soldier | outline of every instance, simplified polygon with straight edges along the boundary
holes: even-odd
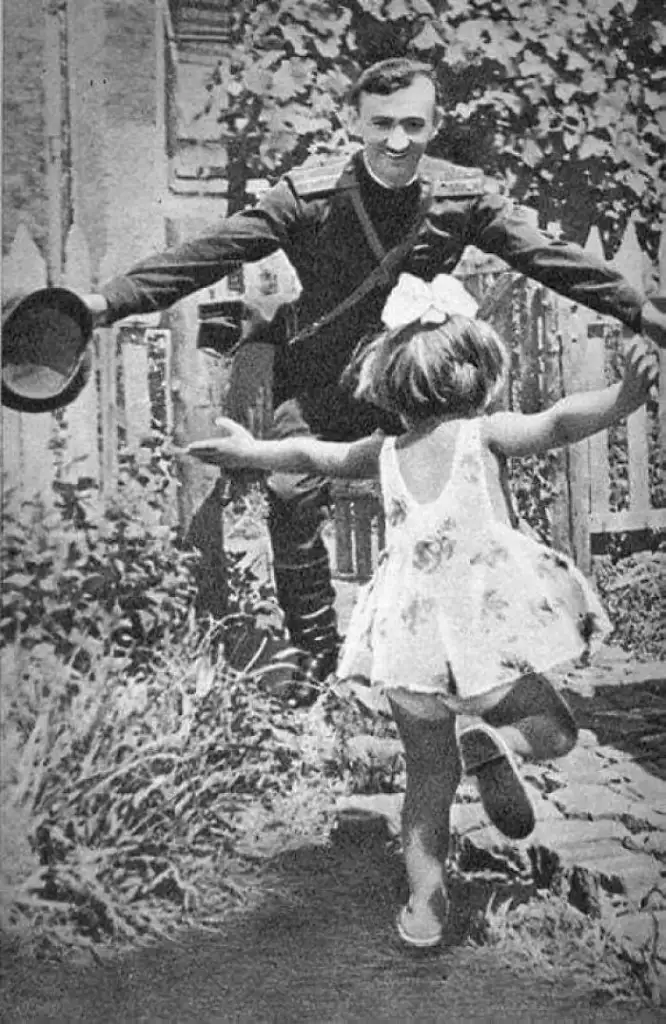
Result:
[[[356,130],[364,145],[351,159],[333,159],[319,167],[300,167],[288,173],[252,207],[228,217],[206,235],[157,254],[103,285],[98,294],[84,297],[99,326],[132,315],[166,308],[186,295],[214,283],[242,263],[256,261],[282,248],[299,275],[303,291],[295,304],[281,308],[269,326],[263,326],[255,338],[276,345],[273,387],[276,408],[272,436],[282,437],[309,432],[330,440],[353,440],[378,427],[394,431],[401,428],[374,407],[355,401],[339,380],[359,339],[376,326],[387,295],[403,270],[430,281],[437,273],[453,271],[469,243],[500,257],[514,269],[603,314],[611,315],[663,347],[666,342],[666,317],[610,266],[585,254],[580,247],[553,239],[531,226],[510,200],[486,189],[482,173],[424,155],[440,124],[434,70],[426,64],[398,57],[369,67],[356,81],[350,95]],[[328,555],[320,534],[328,502],[327,482],[318,478],[273,473],[268,479],[269,519],[277,593],[293,643],[310,655],[311,678],[323,681],[335,666],[339,643]],[[236,404],[247,406],[263,383],[254,371],[235,373]]]

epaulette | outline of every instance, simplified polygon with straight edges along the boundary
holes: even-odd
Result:
[[[480,168],[461,167],[444,160],[428,156],[424,156],[419,166],[419,177],[431,181],[433,186],[433,198],[458,197],[480,195],[487,191],[486,177]]]
[[[306,165],[292,169],[286,175],[298,195],[303,198],[314,198],[332,193],[341,187],[340,179],[344,171],[350,163],[350,156],[330,159],[319,165]],[[350,186],[354,183],[350,182]]]

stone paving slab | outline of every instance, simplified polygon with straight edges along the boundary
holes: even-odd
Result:
[[[635,956],[651,954],[652,968],[666,974],[666,662],[634,663],[626,653],[608,648],[594,665],[584,669],[569,667],[558,678],[582,726],[577,747],[566,757],[547,765],[524,765],[524,776],[535,806],[537,825],[531,837],[517,844],[507,840],[487,822],[472,781],[463,780],[452,813],[453,845],[466,851],[466,864],[476,851],[485,865],[506,863],[506,854],[531,865],[546,883],[571,879],[570,899],[592,913],[599,913],[601,904],[614,907],[610,928]],[[386,815],[392,834],[399,835],[401,794],[347,798],[347,809],[357,806]]]

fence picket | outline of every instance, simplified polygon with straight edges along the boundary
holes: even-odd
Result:
[[[372,532],[374,501],[371,496],[364,496],[356,499],[354,503],[354,547],[356,558],[356,569],[358,577],[361,581],[367,581],[372,574],[373,563]]]
[[[591,572],[591,552],[589,522],[590,506],[590,450],[587,438],[581,442],[569,445],[565,452],[565,461],[568,490],[569,538],[573,556],[579,568],[585,573]],[[586,390],[589,384],[587,319],[580,309],[561,299],[559,306],[560,332],[566,343],[562,345],[562,382],[565,395]]]
[[[666,469],[666,349],[661,348],[659,354],[660,367],[659,382],[658,408],[659,450],[658,456],[664,469]],[[666,295],[666,221],[662,227],[659,250],[658,267],[659,295]]]
[[[351,501],[348,496],[336,493],[334,511],[335,539],[335,568],[338,575],[347,576],[352,574],[354,569],[352,530],[352,512]]]
[[[647,422],[646,406],[643,406],[628,418],[627,423],[628,456],[629,470],[629,490],[630,508],[635,509],[649,508],[650,503]]]
[[[544,401],[547,406],[562,397],[563,391],[561,352],[560,311],[563,305],[554,292],[542,289],[538,293],[541,319],[543,323],[544,349],[543,353],[544,367]],[[567,458],[565,449],[557,449],[552,456],[554,480],[554,495],[551,506],[551,534],[553,546],[572,555],[570,539],[569,494],[567,474]]]
[[[628,436],[628,467],[630,508],[648,508],[650,504],[649,481],[649,461],[646,408],[643,406],[628,418],[627,424]],[[643,253],[639,244],[634,223],[630,220],[627,226],[619,249],[614,259],[613,263],[629,282],[641,292],[643,285]],[[626,328],[623,333],[626,341],[632,337],[632,332]]]
[[[4,300],[24,295],[34,290],[45,287],[47,283],[47,266],[46,262],[23,221],[18,227],[7,254],[2,263],[2,294]]]
[[[54,430],[54,422],[52,413],[36,414],[22,413],[3,407],[2,413],[3,455],[3,469],[6,474],[6,484],[9,489],[16,489],[16,497],[32,498],[37,494],[42,501],[49,503],[54,469],[54,461],[51,446]],[[18,228],[7,255],[2,262],[3,300],[26,295],[47,285],[47,264],[23,222]]]
[[[148,381],[149,377],[149,367],[148,348],[146,342],[138,343],[124,341],[121,347],[121,356],[123,371],[124,410],[127,448],[135,451],[150,434],[151,424],[151,410]]]
[[[101,451],[101,481],[103,493],[107,496],[113,494],[117,486],[119,464],[118,453],[117,357],[117,342],[118,327],[109,327],[96,330],[95,341],[96,364],[99,370],[99,396]],[[115,269],[113,255],[108,253],[100,269],[101,279],[109,278]]]
[[[94,345],[90,345],[93,363],[90,380],[79,396],[64,410],[64,421],[66,426],[63,476],[72,482],[83,477],[100,482],[99,429],[99,414],[96,381]],[[69,231],[66,244],[64,286],[80,293],[91,291],[91,263],[88,245],[82,230],[75,222]]]
[[[609,510],[610,492],[609,433],[605,431],[588,438],[588,445],[590,477],[590,509],[593,514],[605,515]],[[588,337],[586,357],[587,363],[587,386],[591,388],[603,388],[606,382],[604,326],[598,315],[591,311],[581,308],[579,314],[585,325]],[[600,259],[605,259],[601,236],[597,227],[593,226],[589,233],[585,247],[587,253]]]

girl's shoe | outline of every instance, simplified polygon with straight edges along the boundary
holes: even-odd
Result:
[[[507,837],[513,839],[524,839],[533,831],[535,824],[535,814],[526,788],[524,784],[512,752],[500,734],[484,722],[461,730],[458,738],[465,773],[476,776],[477,785],[484,809],[492,824]]]
[[[421,936],[417,936],[409,932],[407,925],[407,918],[409,910],[409,906],[404,906],[400,911],[396,920],[396,927],[401,940],[406,945],[415,949],[433,949],[437,947],[441,944],[443,937],[443,929],[441,926],[429,935]]]

